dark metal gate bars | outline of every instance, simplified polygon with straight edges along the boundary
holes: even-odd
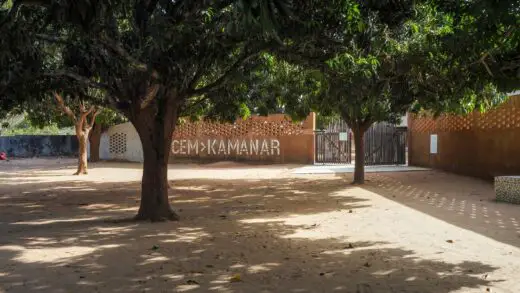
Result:
[[[392,124],[382,122],[375,124],[367,130],[364,136],[365,160],[365,165],[393,165],[406,164],[406,128],[399,128]]]
[[[352,142],[351,144],[352,138],[350,130],[348,126],[344,121],[339,120],[332,123],[325,129],[315,133],[315,163],[320,164],[350,164],[352,160]]]
[[[371,126],[364,136],[364,144],[365,152],[364,159],[366,165],[393,165],[406,164],[406,128],[401,128],[388,123],[378,123]],[[346,123],[342,121],[334,121],[326,129],[315,132],[315,164],[348,164],[352,163],[352,147],[353,143],[350,129]]]

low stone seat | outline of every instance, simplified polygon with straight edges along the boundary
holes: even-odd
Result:
[[[520,176],[496,176],[495,179],[495,186],[496,200],[498,201],[511,203],[516,204],[520,204]]]

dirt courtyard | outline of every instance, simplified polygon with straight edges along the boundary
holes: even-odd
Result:
[[[433,171],[367,174],[367,185],[360,187],[349,185],[350,175],[291,175],[291,166],[246,166],[227,163],[208,165],[172,165],[169,173],[171,203],[182,219],[178,222],[154,223],[138,223],[119,220],[134,216],[138,206],[141,171],[140,164],[104,163],[92,164],[89,175],[82,177],[70,176],[76,170],[73,159],[33,159],[0,162],[0,292],[282,292],[347,292],[358,293],[415,292],[419,293],[468,292],[520,292],[520,206],[493,202],[494,193],[492,183]]]

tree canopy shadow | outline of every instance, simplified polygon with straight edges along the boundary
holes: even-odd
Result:
[[[496,202],[493,184],[484,180],[466,177],[449,173],[437,171],[421,171],[423,172],[383,173],[369,175],[370,179],[363,188],[370,191],[446,222],[496,240],[503,243],[515,246],[520,248],[520,216],[517,205]]]
[[[490,284],[483,276],[497,269],[483,263],[468,261],[456,264],[418,257],[414,251],[382,241],[351,241],[348,230],[342,237],[317,236],[319,225],[294,220],[302,217],[325,216],[340,213],[355,213],[369,207],[370,201],[354,196],[336,196],[337,192],[352,188],[341,180],[314,180],[302,178],[282,178],[265,180],[177,180],[171,183],[171,201],[181,217],[181,222],[154,223],[110,222],[134,215],[137,208],[139,184],[135,182],[121,184],[117,183],[65,182],[53,184],[36,183],[25,186],[18,193],[0,195],[0,259],[3,269],[0,275],[0,288],[10,292],[361,292],[429,292],[442,293],[464,288],[476,288]]]

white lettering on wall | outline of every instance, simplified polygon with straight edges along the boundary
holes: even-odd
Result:
[[[226,148],[225,141],[223,140],[221,140],[219,145],[218,154],[221,155],[219,154],[224,154],[225,156],[226,152]]]
[[[280,154],[280,145],[279,141],[275,139],[271,139],[271,155],[275,155],[279,156]]]
[[[179,146],[179,141],[175,140],[173,140],[172,145],[172,150],[173,154],[177,154],[179,153],[178,144]]]
[[[199,145],[197,140],[191,141],[193,140],[188,140],[188,154],[198,154]]]
[[[216,141],[217,143],[216,139],[211,140],[213,141],[209,140],[208,141],[208,154],[217,154],[216,150],[215,149]]]
[[[238,140],[229,140],[228,143],[228,150],[227,154],[229,155],[233,153],[232,152],[233,150],[235,154],[238,153],[239,143],[239,141]]]
[[[248,148],[246,140],[243,140],[241,144],[240,151],[239,150],[239,155],[248,155]]]
[[[181,139],[181,140],[172,140],[172,153],[182,155],[197,155],[201,154],[208,155],[216,155],[220,156],[227,155],[233,155],[246,156],[250,155],[257,156],[280,156],[280,142],[276,139],[229,139],[209,139],[205,141]]]
[[[184,139],[180,141],[180,149],[179,153],[184,155],[186,154],[186,150],[187,140],[184,140]]]
[[[261,155],[270,155],[268,144],[266,140],[263,140],[262,143],[260,154]]]
[[[259,140],[257,139],[250,141],[250,154],[253,155],[258,155],[259,145]]]

